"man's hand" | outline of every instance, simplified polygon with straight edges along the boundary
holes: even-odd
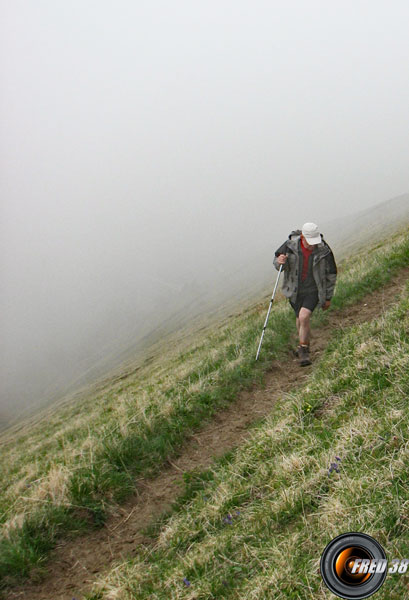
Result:
[[[287,259],[287,255],[285,254],[280,254],[277,258],[277,260],[278,264],[283,265],[285,264]]]
[[[330,306],[331,302],[330,300],[326,300],[325,304],[323,305],[322,310],[327,310]]]

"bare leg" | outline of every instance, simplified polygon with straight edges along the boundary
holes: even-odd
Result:
[[[312,311],[304,307],[300,309],[297,327],[300,341],[300,345],[309,345],[311,332],[310,327],[310,319]]]

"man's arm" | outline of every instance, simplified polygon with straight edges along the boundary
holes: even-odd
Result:
[[[331,300],[334,293],[337,275],[337,269],[333,253],[330,248],[330,252],[326,259],[326,298],[327,302]]]
[[[285,260],[284,263],[278,260],[279,255],[286,255],[288,251],[287,248],[287,242],[284,242],[275,252],[273,263],[276,269],[279,270],[281,265],[284,271],[287,266]]]

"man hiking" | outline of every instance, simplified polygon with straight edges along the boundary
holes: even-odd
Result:
[[[296,230],[290,233],[288,240],[276,250],[273,264],[278,271],[282,264],[284,275],[282,290],[284,295],[288,298],[296,316],[296,323],[299,339],[299,345],[296,351],[301,366],[311,365],[309,352],[310,338],[310,319],[313,311],[318,304],[324,311],[329,307],[334,291],[337,273],[337,269],[333,253],[320,232],[317,225],[313,223],[305,223],[301,230]]]

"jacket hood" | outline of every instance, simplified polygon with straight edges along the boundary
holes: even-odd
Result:
[[[298,230],[294,230],[289,234],[288,239],[290,239],[291,241],[292,238],[300,236],[302,232],[302,230],[296,229]]]
[[[302,232],[302,230],[298,229],[291,231],[291,232],[288,237],[290,240],[296,237],[297,237],[301,236]],[[322,233],[320,233],[322,243],[324,241],[324,237]]]

